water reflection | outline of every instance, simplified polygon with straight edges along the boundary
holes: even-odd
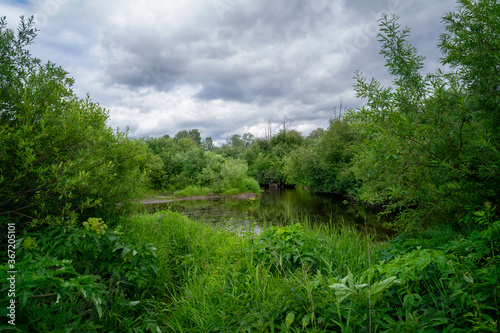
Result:
[[[295,189],[265,189],[253,203],[249,200],[238,200],[224,199],[210,200],[180,201],[158,204],[147,204],[145,208],[149,211],[168,209],[186,215],[192,219],[242,229],[252,228],[259,232],[263,224],[284,225],[292,223],[303,222],[314,224],[324,224],[342,226],[352,226],[364,232],[365,218],[370,233],[381,239],[393,234],[383,226],[383,222],[388,222],[388,218],[378,219],[378,210],[359,204],[345,203],[341,199],[328,195],[315,193],[307,190]]]

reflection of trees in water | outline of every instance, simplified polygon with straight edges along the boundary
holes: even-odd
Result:
[[[378,211],[367,207],[361,204],[344,204],[342,198],[335,197],[298,189],[271,189],[262,193],[253,206],[253,219],[251,215],[250,205],[247,200],[205,200],[172,202],[158,205],[153,209],[169,209],[180,213],[193,219],[211,223],[230,222],[238,226],[247,226],[254,222],[261,223],[265,221],[267,224],[280,225],[307,221],[311,224],[323,224],[343,226],[353,226],[364,232],[364,224],[366,219],[369,230],[372,234],[384,235],[388,233],[383,227],[377,216]]]

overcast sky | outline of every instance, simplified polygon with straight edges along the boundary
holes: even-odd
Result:
[[[292,120],[292,127],[305,135],[319,127],[327,127],[334,110],[342,102],[346,108],[360,107],[364,101],[356,99],[353,88],[355,71],[360,70],[368,78],[374,77],[389,85],[390,81],[377,40],[377,20],[386,12],[398,15],[402,25],[412,28],[410,42],[427,58],[424,73],[436,70],[440,54],[436,46],[443,29],[441,17],[456,7],[455,0],[144,0],[0,0],[0,15],[6,16],[10,27],[17,27],[20,15],[35,15],[39,34],[30,48],[33,55],[45,61],[52,61],[66,69],[75,80],[74,92],[82,98],[88,93],[92,99],[110,111],[109,125],[123,130],[128,127],[132,137],[174,135],[180,130],[197,128],[203,137],[211,136],[219,145],[231,134],[251,133],[263,137],[266,120],[273,119],[277,121],[284,116]]]

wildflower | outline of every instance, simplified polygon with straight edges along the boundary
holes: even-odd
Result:
[[[98,235],[100,236],[104,235],[106,231],[104,230],[108,229],[108,227],[103,221],[101,218],[89,218],[88,221],[82,223],[82,224],[86,229],[88,231],[94,232]]]
[[[24,241],[24,246],[29,250],[31,250],[39,246],[38,245],[36,242],[36,238],[31,237],[27,237]]]

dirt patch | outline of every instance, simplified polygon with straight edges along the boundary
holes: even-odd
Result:
[[[224,198],[236,200],[247,200],[252,198],[256,199],[258,195],[251,193],[241,193],[243,194],[232,195],[234,196],[211,195],[203,196],[183,197],[168,199],[154,198],[142,200],[141,199],[141,203],[146,204],[165,203],[177,201],[198,200],[207,200],[224,199]]]

